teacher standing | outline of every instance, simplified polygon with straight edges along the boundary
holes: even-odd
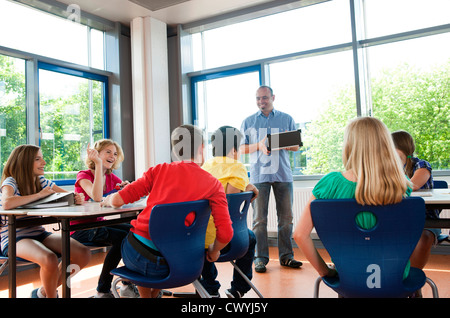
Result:
[[[268,151],[266,144],[267,134],[297,130],[294,120],[290,115],[274,109],[273,103],[275,99],[272,88],[265,86],[260,86],[256,92],[256,101],[259,111],[244,120],[241,127],[244,137],[240,147],[241,154],[250,153],[250,182],[258,188],[259,194],[253,203],[253,231],[257,239],[255,258],[255,271],[261,273],[265,272],[269,259],[267,228],[268,206],[271,188],[273,190],[276,203],[278,220],[278,246],[280,265],[293,268],[298,268],[303,264],[293,258],[292,240],[293,218],[292,206],[293,202],[293,180],[289,157],[289,151],[297,151],[300,146],[295,146],[278,150]]]

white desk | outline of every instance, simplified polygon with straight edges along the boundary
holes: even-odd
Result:
[[[9,297],[16,298],[16,228],[35,224],[49,224],[57,222],[61,223],[62,237],[62,293],[64,298],[70,298],[70,290],[69,273],[64,269],[69,269],[70,261],[70,232],[72,231],[100,227],[128,222],[136,217],[137,213],[143,210],[146,205],[146,200],[143,199],[132,204],[125,205],[120,208],[101,207],[99,202],[87,202],[82,205],[42,209],[26,209],[4,210],[0,211],[0,214],[8,216],[9,245],[8,252],[8,259],[10,268],[9,273]],[[122,216],[126,214],[131,214],[130,216],[117,218],[116,219],[70,225],[70,220],[116,215]],[[16,220],[16,215],[28,215],[37,217],[24,220]]]
[[[96,202],[87,202],[82,205],[77,205],[62,207],[51,208],[41,209],[27,209],[25,214],[32,216],[73,217],[95,217],[126,213],[131,212],[141,211],[146,205],[145,198],[132,204],[125,205],[119,208],[103,207],[100,206],[100,203]],[[12,211],[21,211],[18,209],[16,210],[9,210]],[[9,212],[7,211],[1,211],[4,212]]]
[[[423,198],[427,209],[450,209],[450,189],[431,189],[429,190],[420,190],[412,192],[411,196],[419,196]],[[450,218],[443,218],[434,220],[428,219],[427,218],[425,226],[429,228],[450,228]]]

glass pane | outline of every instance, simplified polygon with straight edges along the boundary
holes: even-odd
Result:
[[[449,157],[450,141],[450,33],[440,35],[383,45],[369,48],[372,100],[373,115],[383,120],[392,131],[401,129],[409,132],[415,138],[416,148],[416,154],[419,158],[429,161],[434,171],[450,169],[450,161]]]
[[[450,1],[446,0],[430,0],[426,1],[420,0],[365,0],[366,31],[368,38],[381,36],[403,32],[450,23]]]
[[[197,85],[198,92],[197,97],[198,109],[198,119],[195,124],[204,129],[208,138],[208,157],[212,157],[212,152],[209,139],[213,131],[225,125],[234,127],[240,129],[243,120],[253,112],[257,111],[255,99],[255,94],[256,90],[259,86],[259,72],[248,73],[199,82]]]
[[[88,66],[88,29],[85,25],[75,22],[70,17],[66,19],[31,8],[25,5],[18,4],[10,1],[0,0],[0,29],[3,31],[0,37],[0,45],[19,50],[66,61],[74,63]],[[93,67],[103,69],[103,32],[93,30],[91,35],[92,41],[92,61]]]
[[[302,138],[304,145],[299,151],[291,154],[291,164],[294,175],[309,174],[324,174],[337,169],[342,169],[341,149],[343,138],[343,131],[349,119],[356,117],[356,108],[352,51],[336,53],[279,63],[270,64],[270,82],[276,97],[274,104],[274,108],[287,113],[292,116],[302,132]]]
[[[41,147],[47,164],[46,177],[53,180],[68,179],[75,179],[77,171],[85,169],[84,161],[87,145],[103,137],[103,83],[82,78],[40,69],[39,71]]]
[[[104,50],[104,32],[93,29],[90,30],[91,34],[91,67],[99,69],[104,69],[104,58],[103,54]]]
[[[205,65],[200,65],[196,62],[196,67],[211,68],[270,57],[343,43],[351,42],[350,12],[347,0],[335,0],[260,18],[215,29],[204,32],[204,45]]]
[[[26,133],[27,135],[26,120],[26,102],[25,79],[25,60],[14,58],[0,54],[0,166],[1,172],[3,172],[3,168],[12,150],[17,146],[27,142]]]

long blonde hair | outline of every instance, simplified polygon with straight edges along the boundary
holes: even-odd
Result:
[[[343,161],[346,171],[352,171],[357,179],[357,184],[355,194],[355,199],[359,204],[376,205],[383,205],[397,203],[401,201],[405,194],[408,186],[411,186],[404,173],[403,168],[395,148],[390,134],[384,123],[377,119],[372,117],[360,117],[350,122],[346,128],[344,136]]]
[[[95,142],[93,147],[99,152],[103,150],[105,148],[111,145],[114,145],[116,149],[117,153],[117,158],[113,165],[111,169],[107,169],[106,174],[110,174],[114,170],[119,168],[121,162],[123,162],[124,158],[124,154],[122,149],[118,143],[110,139],[102,139]],[[89,169],[95,170],[95,163],[87,157],[86,160],[86,164]]]
[[[1,180],[1,184],[6,178],[10,177],[14,178],[17,184],[21,196],[35,194],[36,193],[42,190],[39,178],[34,177],[34,162],[40,147],[34,145],[24,144],[16,147],[11,153],[6,163],[5,164]]]

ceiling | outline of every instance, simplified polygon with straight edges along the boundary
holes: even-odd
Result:
[[[64,4],[71,5],[75,4],[80,6],[81,11],[87,12],[114,22],[120,22],[125,25],[129,26],[131,21],[137,17],[151,16],[170,25],[184,24],[195,21],[204,19],[238,10],[273,1],[274,0],[57,0]]]

